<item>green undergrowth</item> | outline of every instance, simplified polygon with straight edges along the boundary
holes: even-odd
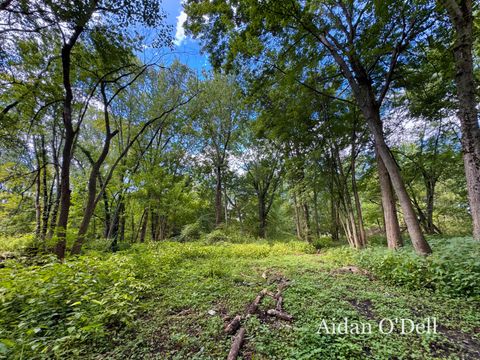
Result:
[[[480,243],[469,237],[445,239],[437,238],[429,240],[434,253],[426,258],[415,254],[411,245],[397,251],[391,251],[383,247],[375,246],[359,251],[344,247],[329,249],[325,252],[325,257],[338,265],[357,265],[371,271],[377,277],[392,284],[404,286],[411,289],[427,288],[443,294],[462,297],[470,297],[480,299]]]
[[[292,323],[254,316],[245,321],[247,336],[241,354],[242,359],[385,359],[476,358],[476,347],[480,342],[477,330],[480,326],[477,300],[419,286],[410,286],[408,282],[400,286],[394,281],[376,275],[373,280],[364,275],[337,272],[338,268],[346,264],[368,265],[365,258],[381,257],[382,252],[375,248],[357,253],[342,247],[324,250],[318,254],[313,247],[302,242],[233,244],[222,242],[214,244],[164,242],[150,245],[136,245],[127,250],[112,254],[92,251],[81,257],[69,259],[63,265],[51,260],[42,265],[27,266],[14,260],[7,260],[0,272],[0,357],[15,359],[224,359],[230,347],[231,337],[223,333],[224,322],[237,314],[241,314],[262,288],[275,291],[277,285],[268,283],[262,276],[266,271],[269,276],[282,276],[290,280],[290,285],[284,291],[284,310],[295,317]],[[420,322],[429,317],[436,317],[444,332],[437,334],[381,334],[377,331],[370,334],[347,336],[319,333],[322,319],[339,322],[346,317],[375,325],[383,318],[409,318]],[[275,305],[271,299],[266,298],[260,307],[264,310]],[[411,256],[406,248],[404,253],[393,253],[400,258]],[[434,246],[439,253],[441,243]],[[372,266],[371,272],[380,271]]]

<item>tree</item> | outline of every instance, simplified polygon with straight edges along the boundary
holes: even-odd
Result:
[[[188,27],[193,33],[201,35],[210,41],[206,48],[211,54],[215,65],[231,66],[235,59],[241,58],[240,54],[254,56],[268,54],[274,63],[281,57],[290,52],[290,59],[294,62],[299,49],[304,49],[307,54],[315,54],[319,67],[333,60],[347,82],[375,140],[375,145],[380,159],[384,164],[400,203],[412,242],[417,252],[423,255],[429,254],[431,250],[423,235],[400,172],[385,140],[380,109],[388,93],[401,57],[414,39],[418,39],[424,31],[433,25],[431,4],[394,2],[382,3],[370,1],[361,3],[339,0],[309,4],[297,1],[286,2],[246,2],[233,8],[229,3],[214,5],[207,1],[187,1]],[[221,60],[224,50],[229,50],[228,55]],[[273,36],[278,42],[270,41]]]
[[[81,114],[75,124],[74,119],[74,107],[75,103],[74,92],[75,80],[72,76],[72,59],[77,43],[82,42],[95,41],[95,34],[104,32],[113,44],[120,39],[126,42],[132,42],[136,39],[129,34],[127,25],[134,23],[139,23],[153,28],[157,26],[161,27],[164,16],[160,11],[159,0],[145,1],[132,0],[121,3],[114,1],[84,0],[66,4],[60,1],[50,0],[43,2],[28,2],[22,1],[6,7],[5,18],[12,24],[20,24],[24,26],[19,29],[13,27],[6,32],[7,35],[28,32],[37,33],[41,39],[44,32],[48,33],[49,37],[60,50],[58,56],[61,62],[62,83],[64,92],[62,121],[64,138],[62,154],[60,178],[60,200],[59,215],[57,225],[57,234],[58,240],[55,251],[59,259],[63,259],[65,254],[66,236],[71,202],[70,173],[71,164],[75,143],[75,139],[80,130],[82,121]]]
[[[233,78],[219,74],[213,74],[212,77],[202,83],[201,87],[200,94],[192,105],[191,109],[194,119],[193,129],[201,144],[201,152],[206,156],[206,160],[210,165],[214,173],[215,179],[215,223],[217,227],[225,220],[224,211],[224,204],[222,195],[224,187],[224,173],[227,166],[229,155],[239,135],[243,123],[247,118],[247,112],[244,105],[241,91],[235,83]]]
[[[247,178],[251,184],[257,197],[258,213],[258,236],[262,238],[266,238],[266,232],[268,217],[270,211],[276,194],[280,184],[283,170],[282,158],[280,154],[272,145],[260,140],[256,140],[249,148],[250,152],[250,160],[246,163]]]
[[[473,234],[474,238],[480,241],[480,132],[477,107],[476,92],[476,83],[474,73],[474,65],[472,52],[474,36],[473,21],[474,17],[472,0],[443,0],[441,2],[447,10],[450,20],[455,30],[455,43],[453,50],[455,61],[455,80],[457,92],[458,110],[457,114],[460,121],[462,136],[461,140],[463,152],[463,156],[467,185],[471,216],[473,221]]]

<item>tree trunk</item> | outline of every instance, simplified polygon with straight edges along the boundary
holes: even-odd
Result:
[[[258,234],[260,238],[265,238],[266,234],[266,210],[265,197],[259,194],[258,199],[258,208],[259,226],[259,230]]]
[[[403,246],[403,240],[401,236],[400,228],[397,215],[396,206],[392,186],[388,172],[383,162],[376,151],[377,167],[380,186],[382,206],[384,221],[384,225],[387,241],[387,245],[389,249],[396,249]]]
[[[53,133],[51,145],[52,145],[52,156],[54,168],[55,175],[53,181],[52,186],[55,184],[56,193],[54,202],[50,205],[51,209],[51,217],[50,224],[47,236],[47,239],[52,239],[58,219],[58,213],[60,202],[61,195],[60,180],[60,173],[59,154],[57,153],[58,149],[55,145],[56,128],[54,125],[53,129]],[[53,199],[49,200],[52,202]]]
[[[71,202],[70,175],[70,170],[75,134],[72,119],[72,111],[73,95],[70,76],[71,68],[71,53],[72,49],[83,30],[83,26],[77,26],[69,41],[62,46],[61,54],[63,86],[65,91],[63,110],[64,140],[64,146],[62,156],[62,162],[60,180],[60,203],[59,216],[57,226],[57,243],[55,249],[55,253],[60,260],[63,260],[65,256],[67,227]]]
[[[102,195],[104,206],[105,217],[104,224],[104,238],[108,238],[110,230],[111,224],[111,219],[110,208],[107,191],[105,190]],[[103,185],[101,182],[101,177],[99,177],[99,184],[103,189]]]
[[[371,99],[359,102],[363,105],[362,110],[367,121],[370,130],[374,137],[377,150],[380,157],[387,170],[402,209],[404,218],[413,246],[418,254],[423,255],[427,255],[431,253],[431,249],[424,237],[416,214],[414,210],[401,175],[400,170],[389,149],[385,141],[378,107],[373,104]]]
[[[426,196],[426,211],[425,218],[426,232],[429,234],[441,234],[440,229],[434,224],[433,219],[434,206],[435,194],[435,189],[437,180],[434,178],[425,178]]]
[[[37,141],[34,140],[35,155],[37,164],[37,169],[35,177],[35,212],[36,216],[35,217],[36,221],[35,234],[35,240],[37,243],[40,239],[41,229],[41,225],[42,211],[40,203],[41,193],[41,180],[42,168],[40,158],[40,154],[39,154]]]
[[[222,195],[222,178],[221,167],[217,166],[215,170],[216,179],[215,200],[215,224],[217,227],[223,222]]]
[[[338,230],[339,226],[338,209],[338,202],[335,195],[334,191],[335,187],[333,183],[334,169],[333,162],[332,160],[332,165],[330,170],[332,175],[330,181],[330,222],[331,220],[330,228],[330,232],[332,236],[332,240],[334,241],[338,241]]]
[[[124,213],[125,207],[122,196],[120,194],[119,202],[114,217],[112,224],[112,228],[110,232],[109,231],[109,236],[112,240],[110,247],[112,252],[116,252],[118,249],[118,241],[122,242],[124,237],[124,232],[125,224]]]
[[[101,92],[104,105],[105,137],[105,138],[102,150],[96,162],[92,166],[87,188],[88,188],[87,202],[84,210],[84,214],[77,234],[77,237],[71,250],[71,255],[79,254],[83,245],[88,228],[96,207],[97,201],[96,202],[97,194],[97,180],[100,176],[100,170],[109,152],[111,140],[118,132],[117,131],[111,132],[110,129],[110,125],[108,107],[108,101],[106,93],[106,86],[105,82],[102,82],[101,87]],[[102,195],[106,188],[102,187],[100,191]]]
[[[318,206],[318,192],[316,188],[317,187],[314,187],[313,192],[314,211],[315,223],[315,233],[317,237],[320,237],[320,224]]]
[[[300,217],[298,204],[296,194],[294,191],[293,193],[294,206],[295,216],[296,234],[298,239],[302,239],[301,226],[300,221]]]
[[[458,105],[458,117],[460,122],[462,135],[461,141],[462,145],[464,165],[467,183],[468,196],[473,225],[473,237],[480,242],[480,129],[478,123],[478,114],[477,110],[475,78],[474,76],[472,51],[473,43],[473,23],[472,0],[444,0],[451,21],[455,29],[455,38],[454,53],[456,74],[455,79],[457,91]]]
[[[117,133],[107,133],[103,149],[98,159],[92,167],[87,188],[88,188],[87,202],[84,210],[84,214],[77,234],[77,237],[71,251],[71,254],[79,254],[81,250],[90,222],[95,210],[97,193],[97,180],[99,176],[101,167],[108,154],[111,138]],[[104,191],[104,188],[99,191]]]
[[[144,212],[144,215],[142,223],[141,221],[140,240],[139,238],[140,243],[144,243],[145,241],[147,229],[148,221],[148,216],[149,212],[147,208]]]
[[[45,243],[46,236],[48,228],[48,225],[51,207],[51,198],[53,194],[53,180],[52,182],[52,186],[49,193],[48,189],[47,176],[47,157],[45,145],[45,140],[44,135],[41,135],[41,154],[43,170],[42,175],[43,200],[43,208],[42,227],[40,237],[42,243]]]
[[[304,236],[306,241],[310,242],[311,240],[310,220],[310,217],[308,203],[304,200],[302,204],[303,222]]]
[[[362,209],[357,188],[356,177],[356,147],[355,149],[356,141],[356,129],[355,127],[356,123],[354,122],[352,138],[351,151],[351,156],[352,190],[355,206],[357,218],[358,228],[358,244],[360,248],[365,247],[367,242],[363,219]]]

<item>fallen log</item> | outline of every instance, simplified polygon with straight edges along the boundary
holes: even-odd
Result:
[[[257,310],[260,303],[267,292],[267,289],[263,289],[257,296],[253,302],[249,305],[247,312],[248,315],[253,315]]]
[[[244,340],[245,334],[245,328],[242,327],[235,336],[229,353],[227,359],[228,360],[236,360],[237,357]]]
[[[268,311],[267,309],[267,314],[271,316],[274,316],[280,319],[287,321],[292,321],[293,317],[285,312],[274,309],[269,309]]]
[[[280,294],[277,298],[276,306],[276,310],[278,311],[282,311],[283,302],[283,298]]]
[[[224,328],[225,333],[230,334],[232,334],[240,327],[241,317],[242,316],[238,315],[226,326],[225,325],[225,330]]]

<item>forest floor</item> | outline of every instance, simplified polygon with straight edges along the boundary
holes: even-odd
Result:
[[[152,302],[151,311],[135,326],[136,332],[131,334],[131,341],[122,343],[110,353],[111,357],[194,359],[226,358],[233,338],[223,332],[224,326],[237,314],[241,315],[262,289],[267,288],[274,293],[276,289],[275,277],[285,277],[290,283],[283,291],[283,309],[294,318],[289,322],[266,316],[263,311],[275,307],[274,301],[266,296],[262,302],[257,315],[249,317],[243,324],[246,330],[246,340],[240,352],[242,359],[332,359],[453,358],[480,359],[480,317],[478,304],[445,297],[438,297],[427,291],[414,291],[387,285],[367,275],[341,270],[321,254],[300,254],[274,255],[260,259],[253,257],[199,258],[186,261],[169,276],[170,280],[159,290],[157,299]],[[392,334],[381,334],[379,327],[381,319],[410,319],[416,323],[424,323],[427,318],[436,318],[438,334],[401,334],[401,327],[397,324]],[[371,334],[327,334],[321,321],[341,323],[345,317],[350,322],[371,323]],[[383,330],[389,332],[389,321],[385,320]],[[405,333],[411,329],[406,321]]]
[[[144,266],[143,279],[148,284],[153,284],[148,296],[141,299],[141,310],[136,311],[134,321],[128,326],[107,331],[108,341],[101,346],[80,345],[79,358],[106,359],[226,359],[234,337],[224,332],[224,326],[237,315],[242,315],[262,289],[266,288],[273,293],[277,290],[278,279],[288,279],[288,284],[282,291],[284,311],[294,317],[292,321],[280,320],[265,313],[267,309],[275,308],[275,300],[265,295],[256,314],[242,319],[242,325],[246,330],[245,340],[239,354],[240,359],[448,359],[480,359],[480,318],[478,301],[449,297],[426,290],[415,290],[389,285],[366,272],[346,269],[326,253],[311,254],[295,249],[265,250],[266,245],[222,245],[208,246],[176,244],[173,248],[177,254],[185,254],[169,263],[168,270],[149,264]],[[436,319],[436,333],[412,333],[402,334],[400,325],[395,323],[393,332],[384,335],[378,327],[382,319],[409,319],[417,323],[425,323],[427,318]],[[346,317],[351,327],[354,322],[371,324],[371,334],[327,334],[322,323],[343,323]],[[389,320],[385,320],[383,332],[389,332]],[[151,252],[167,252],[160,245]]]

